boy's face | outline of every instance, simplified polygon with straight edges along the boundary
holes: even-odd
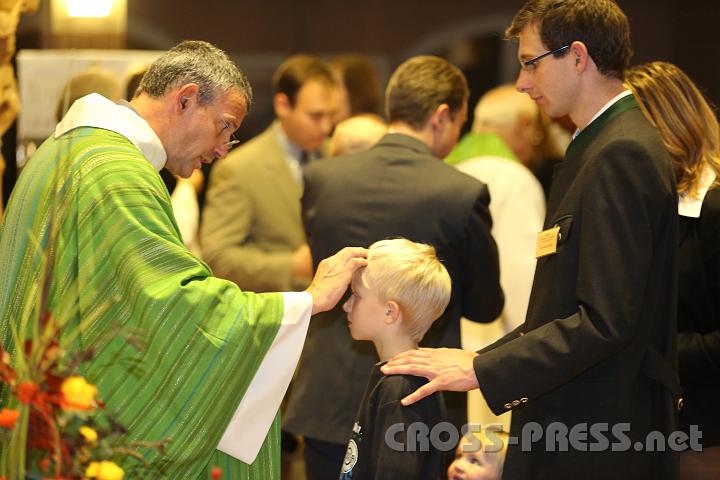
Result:
[[[497,465],[489,455],[499,455],[501,452],[485,452],[482,448],[472,451],[462,452],[463,446],[471,444],[464,439],[458,446],[456,453],[456,457],[448,469],[448,480],[500,480],[500,475]]]
[[[355,272],[351,284],[352,294],[348,300],[344,303],[343,308],[347,314],[348,324],[352,338],[356,340],[372,340],[378,337],[384,322],[383,320],[387,313],[387,307],[386,303],[380,301],[375,290],[368,282],[365,267]]]

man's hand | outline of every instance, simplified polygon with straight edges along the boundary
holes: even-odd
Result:
[[[381,369],[384,374],[408,374],[427,378],[430,381],[400,401],[405,406],[412,404],[438,391],[455,391],[462,392],[480,388],[473,367],[473,361],[478,353],[459,349],[439,348],[435,349],[427,348],[415,349],[398,354],[385,365]]]
[[[342,297],[349,285],[355,271],[367,265],[367,249],[358,247],[346,247],[334,255],[321,261],[311,284],[306,290],[313,298],[313,304],[312,315],[332,309]]]

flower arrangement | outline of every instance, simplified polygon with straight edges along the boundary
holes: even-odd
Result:
[[[121,480],[125,473],[111,458],[118,455],[134,455],[141,458],[132,448],[112,446],[112,437],[126,432],[121,426],[110,419],[101,426],[93,416],[105,407],[97,397],[97,388],[75,373],[82,362],[92,358],[92,352],[86,352],[68,360],[53,338],[39,348],[31,341],[26,342],[25,354],[16,353],[16,361],[12,363],[10,353],[0,349],[0,381],[3,385],[8,405],[0,410],[0,439],[8,451],[0,459],[0,479],[46,478],[67,479]]]
[[[126,472],[111,459],[129,455],[143,461],[143,457],[138,453],[137,448],[158,448],[161,453],[167,441],[154,443],[142,442],[118,446],[113,440],[127,431],[109,415],[97,416],[106,407],[98,397],[98,389],[79,374],[83,364],[93,359],[93,351],[83,351],[70,355],[62,349],[58,341],[63,326],[65,339],[72,341],[75,334],[73,330],[47,313],[28,329],[33,333],[21,341],[21,332],[13,331],[15,351],[11,353],[0,348],[0,441],[3,447],[0,453],[0,480],[18,480],[38,478],[60,480],[92,479],[101,480],[122,480]],[[137,348],[143,348],[143,343],[136,337],[130,336],[126,339]]]

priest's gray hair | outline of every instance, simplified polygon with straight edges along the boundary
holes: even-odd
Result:
[[[139,86],[138,93],[145,93],[153,98],[161,98],[169,89],[191,83],[196,83],[199,87],[199,103],[205,105],[214,101],[217,94],[224,94],[234,88],[238,89],[242,95],[246,96],[248,111],[252,100],[252,89],[245,75],[224,51],[207,42],[186,40],[171,49],[156,60],[150,65]]]

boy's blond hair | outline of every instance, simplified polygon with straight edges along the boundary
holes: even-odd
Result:
[[[368,265],[363,274],[382,302],[395,301],[399,306],[403,316],[403,325],[408,333],[414,340],[419,342],[431,325],[443,312],[449,303],[451,292],[451,279],[446,269],[437,257],[434,247],[401,238],[377,241],[369,247],[368,258]]]

